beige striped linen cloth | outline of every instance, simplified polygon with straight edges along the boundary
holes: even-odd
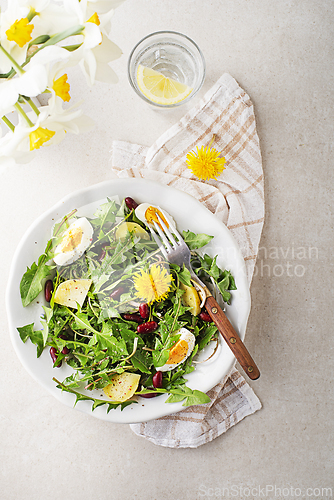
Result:
[[[248,281],[250,285],[254,270],[264,219],[264,191],[261,155],[252,102],[246,93],[230,75],[225,73],[197,105],[188,112],[182,119],[163,134],[150,148],[121,141],[112,141],[112,176],[141,178],[157,181],[186,192],[201,202],[227,226],[237,241],[245,261]],[[148,422],[130,425],[131,429],[138,435],[158,445],[176,448],[194,448],[211,441],[244,418],[261,408],[261,403],[241,374],[234,367],[231,372],[207,394],[212,398],[210,403],[190,407],[177,413]],[[188,152],[209,144],[214,135],[212,146],[226,158],[225,169],[217,180],[200,181],[186,166],[186,156]]]

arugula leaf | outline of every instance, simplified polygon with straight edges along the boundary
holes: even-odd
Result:
[[[53,234],[55,237],[63,232],[62,229],[64,230],[68,229],[68,228],[70,225],[69,221],[74,217],[76,212],[77,212],[77,209],[73,209],[69,214],[64,217],[63,218],[60,222],[55,224],[53,230]],[[64,228],[62,227],[65,226]]]
[[[22,327],[18,327],[17,329],[19,333],[21,340],[25,343],[29,337],[30,341],[37,346],[37,358],[38,356],[39,358],[43,351],[44,347],[44,343],[43,334],[41,330],[34,331],[34,324],[32,323],[33,324],[26,325]]]
[[[96,334],[98,345],[101,350],[106,350],[107,354],[117,359],[121,359],[122,356],[127,356],[128,354],[125,342],[123,339],[118,340],[116,337],[105,334],[100,333]]]
[[[31,268],[27,267],[27,270],[24,274],[21,280],[20,285],[20,293],[23,307],[25,307],[31,303],[39,294],[43,289],[43,280],[50,275],[50,272],[57,266],[53,265],[47,265],[47,263],[50,259],[51,255],[46,252],[39,257],[37,265],[35,262],[31,265]]]
[[[106,222],[111,222],[111,223],[115,222],[117,208],[115,200],[111,200],[107,198],[108,202],[100,205],[100,206],[94,214],[95,219],[91,221],[95,226],[99,226],[101,229]]]
[[[203,335],[200,339],[198,343],[198,349],[201,350],[210,342],[214,334],[215,335],[217,332],[217,327],[214,325],[209,325],[205,330]]]
[[[148,351],[144,351],[141,349],[145,344],[142,338],[138,337],[138,333],[131,330],[125,325],[121,323],[117,323],[117,327],[123,340],[125,341],[128,352],[132,352],[134,345],[134,340],[137,339],[137,349],[131,357],[131,361],[135,369],[139,370],[140,372],[145,373],[149,375],[152,374],[150,368],[152,364],[152,357]]]
[[[146,350],[146,354],[142,351],[137,350],[135,354],[132,356],[131,360],[133,365],[135,369],[137,369],[141,372],[150,375],[151,373],[150,366],[152,363],[152,356],[150,356]]]
[[[193,390],[186,386],[181,386],[170,390],[171,394],[165,403],[171,403],[180,402],[185,400],[182,406],[189,406],[208,403],[211,401],[208,395],[198,390]]]
[[[153,363],[156,368],[158,368],[164,365],[167,361],[169,357],[169,349],[164,349],[160,350],[157,350],[153,351],[152,355],[153,357]]]
[[[188,286],[192,286],[192,284],[190,280],[191,279],[191,275],[189,270],[183,264],[183,269],[178,274],[179,280],[184,284]]]
[[[182,235],[186,244],[187,244],[190,250],[194,250],[200,248],[201,248],[210,242],[213,238],[213,236],[210,236],[204,233],[202,233],[196,234],[190,231],[183,231]]]
[[[68,220],[73,217],[77,210],[75,208],[69,215],[64,217],[60,223],[55,225],[54,230],[54,237],[48,241],[44,252],[39,258],[37,264],[34,262],[29,270],[29,266],[21,279],[20,286],[20,290],[21,300],[24,307],[30,304],[39,294],[43,289],[43,280],[50,275],[50,272],[57,266],[53,264],[48,265],[47,262],[53,258],[54,254],[53,248],[55,243],[54,239],[64,224],[68,227]]]
[[[220,272],[220,270],[216,263],[217,256],[215,256],[214,259],[213,258],[209,271],[208,269],[208,274],[214,278],[216,280],[219,278],[221,270]]]
[[[99,334],[99,332],[92,327],[89,321],[88,316],[87,314],[80,312],[76,314],[66,307],[64,308],[74,317],[75,321],[75,326],[76,328],[81,330],[81,329],[90,331],[90,332],[95,334]]]
[[[115,201],[108,198],[108,202],[101,205],[94,215],[96,218],[91,220],[92,227],[99,229],[99,233],[98,240],[102,239],[105,235],[103,231],[103,227],[104,227],[106,223],[114,223],[116,219],[116,213],[117,209]]]
[[[141,394],[154,393],[160,394],[165,393],[171,394],[170,395],[165,402],[168,403],[175,403],[179,402],[184,401],[183,406],[190,406],[209,403],[211,401],[208,395],[198,390],[193,390],[188,387],[184,385],[180,385],[169,389],[143,389],[139,392],[135,392],[139,395]]]
[[[206,254],[202,257],[199,255],[193,256],[192,261],[191,259],[192,266],[196,274],[204,281],[209,281],[211,276],[218,288],[221,294],[224,301],[230,303],[231,298],[231,294],[228,290],[236,290],[237,288],[233,277],[230,271],[226,270],[221,270],[218,266],[216,262],[217,256],[213,258]]]
[[[48,338],[49,332],[49,322],[53,315],[53,310],[50,308],[43,306],[42,306],[45,313],[45,319],[41,319],[41,321],[43,328],[42,332],[43,336],[43,340],[44,346],[46,343]]]

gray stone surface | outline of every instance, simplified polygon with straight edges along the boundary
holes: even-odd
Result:
[[[334,81],[333,34],[334,5],[332,0],[252,0],[171,1],[128,0],[114,12],[112,37],[125,53],[113,66],[119,76],[119,83],[113,86],[97,84],[89,90],[78,71],[73,70],[71,94],[74,102],[83,97],[85,113],[96,118],[96,128],[90,134],[68,137],[56,147],[44,148],[30,164],[14,166],[1,174],[0,194],[1,212],[1,288],[0,413],[1,459],[0,478],[1,498],[8,500],[81,499],[196,500],[202,498],[330,498],[330,487],[334,495],[333,470],[333,174],[333,85]],[[249,94],[255,106],[265,177],[266,218],[256,272],[252,285],[252,307],[246,338],[247,345],[261,368],[261,379],[251,384],[264,407],[211,443],[197,449],[173,450],[156,446],[134,435],[127,425],[109,424],[63,406],[34,381],[21,365],[10,342],[4,303],[5,290],[12,255],[23,233],[38,216],[68,193],[110,178],[110,147],[113,139],[127,140],[149,146],[188,110],[183,107],[164,112],[151,109],[135,95],[127,81],[127,57],[134,44],[145,34],[162,29],[170,29],[189,34],[202,48],[207,64],[207,77],[199,99],[224,72],[229,72]]]

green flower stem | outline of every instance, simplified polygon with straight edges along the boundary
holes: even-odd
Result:
[[[70,52],[72,52],[78,49],[82,44],[82,43],[79,44],[63,46],[61,47],[69,51]]]
[[[34,10],[36,9],[31,8],[30,11],[27,16],[28,21],[31,22],[31,21],[37,14],[38,13]]]
[[[29,97],[24,96],[24,98],[26,101],[30,106],[36,114],[37,116],[41,113],[40,112],[35,104],[31,98]]]
[[[84,25],[78,25],[76,26],[68,29],[51,37],[37,49],[36,50],[33,54],[26,59],[22,66],[24,66],[29,63],[31,57],[41,50],[45,47],[50,45],[54,45],[63,40],[69,37],[78,35],[83,34],[84,30]]]
[[[212,144],[216,137],[216,136],[214,133],[213,135],[210,142],[208,146],[208,148],[210,148]]]
[[[4,122],[13,133],[15,129],[15,128],[11,121],[5,116],[3,116],[2,119]]]
[[[32,121],[29,118],[22,108],[19,104],[18,101],[14,106],[15,108],[18,112],[24,119],[30,127],[33,127],[34,125]]]
[[[0,43],[0,49],[6,56],[11,62],[15,71],[20,74],[24,74],[24,70],[22,68],[15,60],[4,48]]]
[[[16,69],[21,74],[24,70],[22,69],[30,60],[34,55],[45,47],[50,45],[54,45],[70,36],[74,36],[79,35],[84,33],[84,25],[79,25],[68,29],[51,37],[47,35],[42,35],[33,41],[35,44],[40,43],[40,40],[47,38],[45,42],[31,54],[21,66],[17,65],[16,61],[13,60],[17,66],[10,71],[6,74],[0,74],[0,78],[8,79],[13,77],[16,73]],[[69,51],[73,51],[77,49],[82,44],[78,44],[78,46],[69,46]],[[6,54],[12,59],[10,55],[7,52]],[[0,49],[3,49],[0,44]]]

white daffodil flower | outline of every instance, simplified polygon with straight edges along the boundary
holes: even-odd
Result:
[[[67,16],[64,16],[64,9],[59,5],[54,3],[50,3],[50,0],[10,0],[6,11],[0,13],[0,37],[2,46],[18,65],[22,65],[26,61],[28,47],[38,36],[45,35],[51,36],[62,32],[67,28],[75,28],[78,24],[75,18],[69,19],[67,24]],[[0,73],[6,74],[10,71],[13,65],[11,60],[0,50]]]
[[[17,0],[10,1],[6,11],[0,13],[0,33],[1,45],[20,66],[25,61],[28,43],[32,38],[34,26],[27,18],[29,11],[26,7],[21,7],[17,1]],[[5,54],[0,51],[0,72],[4,74],[10,72],[12,68],[12,64],[9,58]]]
[[[55,61],[60,60],[65,60],[70,58],[71,53],[65,49],[56,45],[51,45],[45,47],[34,54],[30,61],[25,68],[29,68],[37,64],[49,65]]]
[[[106,33],[101,32],[101,42],[94,47],[89,49],[83,45],[83,46],[79,48],[76,55],[80,60],[79,64],[86,77],[87,83],[92,86],[96,80],[108,83],[118,83],[118,78],[116,74],[108,64],[108,63],[121,57],[122,51],[115,43],[110,40]],[[86,23],[85,32],[88,32],[92,29],[87,25],[90,23]]]
[[[55,75],[58,70],[59,66],[55,66],[55,69],[50,74],[50,66],[55,61],[67,61],[71,55],[67,50],[57,46],[48,46],[36,53],[31,59],[21,74],[7,80],[0,81],[0,117],[12,111],[14,105],[18,100],[20,95],[31,97],[37,96],[45,91],[47,87],[53,88]]]
[[[18,163],[24,163],[31,160],[33,152],[43,146],[49,146],[61,142],[64,138],[66,133],[72,133],[77,134],[91,130],[94,124],[93,120],[83,114],[81,109],[74,107],[64,110],[59,99],[51,106],[44,106],[33,126],[29,127],[21,117],[13,132],[8,132],[5,136],[0,139],[0,158],[4,160],[9,157],[13,158]],[[33,119],[37,117],[29,112],[28,117]]]
[[[104,34],[102,36],[102,43],[91,50],[90,53],[86,53],[80,64],[81,67],[88,81],[93,84],[95,80],[107,83],[112,83],[114,84],[118,82],[118,78],[115,72],[108,64],[110,62],[118,58],[122,55],[121,49]]]
[[[65,22],[64,15],[64,9],[59,5],[49,0],[16,0],[21,8],[25,8],[27,13],[33,11],[37,14],[31,21],[34,26],[34,38],[38,36],[47,34],[52,35],[64,31],[64,26]]]
[[[25,7],[29,9],[33,9],[38,13],[42,12],[43,10],[49,6],[50,2],[50,0],[16,0],[19,6],[21,7]]]
[[[0,82],[0,117],[13,110],[13,107],[18,100],[20,95],[23,95],[29,97],[34,97],[41,93],[46,89],[48,81],[48,75],[45,66],[41,64],[35,64],[22,74],[11,79]]]
[[[62,103],[60,98],[56,98],[55,100],[51,101],[48,107],[49,116],[43,120],[43,125],[52,131],[55,131],[56,135],[51,139],[48,145],[56,144],[62,140],[66,133],[70,133],[77,134],[90,131],[95,126],[95,121],[89,117],[83,114],[82,109],[78,109],[80,102],[66,109],[62,109]]]
[[[7,10],[0,13],[0,34],[1,44],[4,48],[20,66],[25,61],[27,52],[28,44],[37,37],[44,34],[55,34],[61,26],[60,22],[55,25],[56,12],[58,12],[60,21],[60,15],[64,16],[60,6],[54,4],[50,4],[50,0],[9,0]],[[0,53],[0,69],[1,73],[7,73],[11,70],[12,66],[11,62],[4,54]]]
[[[69,92],[70,86],[67,80],[66,68],[77,64],[71,60],[71,53],[65,49],[57,46],[48,46],[39,51],[32,58],[27,66],[29,67],[38,64],[44,64],[46,68],[48,77],[47,90],[51,93],[50,98],[55,100],[56,96],[61,97],[63,101],[69,101],[70,97]]]
[[[30,161],[37,148],[59,143],[68,132],[77,134],[92,129],[94,121],[84,115],[77,105],[63,110],[63,103],[70,100],[70,88],[66,68],[70,66],[79,65],[90,86],[97,80],[116,84],[118,78],[109,63],[122,55],[122,51],[108,36],[111,26],[111,18],[114,11],[124,0],[61,0],[8,0],[6,11],[0,13],[0,72],[3,76],[0,80],[0,118],[8,128],[7,134],[2,137],[0,132],[0,169],[4,162],[13,161],[23,163]],[[37,107],[38,99],[33,99],[46,92],[50,96],[46,106]],[[68,50],[59,46],[67,46]]]
[[[87,13],[89,17],[95,13],[95,11],[98,15],[107,13],[108,12],[115,9],[125,1],[126,0],[88,0],[87,5]]]
[[[83,38],[81,46],[74,52],[72,56],[76,62],[81,68],[86,77],[88,85],[93,85],[96,80],[112,83],[116,83],[118,79],[114,71],[107,64],[123,55],[121,49],[109,39],[108,34],[110,24],[110,20],[113,14],[113,9],[110,9],[110,5],[115,2],[108,2],[109,9],[100,15],[91,7],[94,6],[104,11],[106,6],[106,2],[89,2],[86,0],[76,1],[78,0],[66,0],[64,7],[71,20],[79,25],[84,25]]]
[[[34,158],[35,154],[34,150],[30,151],[29,149],[20,148],[20,144],[26,138],[27,132],[27,128],[17,126],[13,132],[9,131],[5,136],[0,139],[0,171],[14,163],[28,163]]]

